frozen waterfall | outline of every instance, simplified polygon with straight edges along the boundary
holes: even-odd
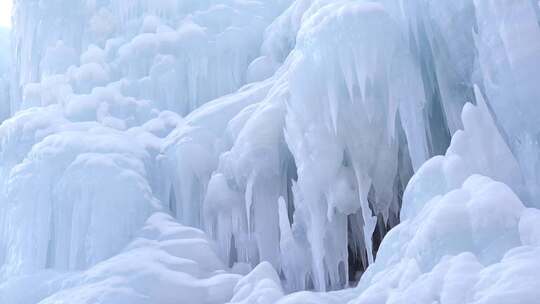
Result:
[[[535,303],[540,297],[540,28],[540,3],[532,0],[14,0],[12,31],[0,30],[0,304],[178,304],[422,303],[461,304]]]

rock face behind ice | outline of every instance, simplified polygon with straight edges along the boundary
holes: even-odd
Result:
[[[19,0],[15,5],[10,67],[4,66],[5,48],[0,48],[0,198],[0,303],[339,303],[533,303],[539,298],[540,194],[540,74],[540,6],[532,0],[458,0],[454,1],[402,0],[178,0],[93,1]],[[354,283],[362,275],[357,287],[336,291]]]

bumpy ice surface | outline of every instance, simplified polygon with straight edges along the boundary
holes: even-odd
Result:
[[[351,304],[406,303],[535,303],[540,297],[540,90],[540,5],[534,0],[466,0],[444,1],[414,0],[103,0],[19,0],[15,2],[13,32],[0,31],[0,177],[0,303],[28,304],[239,303],[347,303]]]

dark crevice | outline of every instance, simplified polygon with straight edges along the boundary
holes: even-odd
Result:
[[[377,217],[377,223],[374,231],[372,235],[372,253],[374,257],[376,257],[378,250],[383,239],[387,232],[388,232],[389,228],[386,224],[382,215],[383,214],[378,214]]]
[[[427,106],[424,113],[427,124],[426,132],[429,143],[429,151],[430,155],[440,155],[444,154],[450,143],[451,137],[442,103],[442,99],[438,82],[438,78],[436,73],[434,56],[430,47],[417,50],[420,58],[418,58],[420,66],[422,79],[424,84],[424,90],[425,96],[428,101]],[[421,45],[430,45],[424,24],[419,23],[417,28],[419,43]]]
[[[229,259],[228,263],[229,267],[233,267],[233,266],[238,260],[238,253],[236,247],[236,242],[234,234],[232,236],[231,234],[229,249]]]
[[[353,285],[359,280],[361,276],[367,268],[368,264],[367,253],[364,246],[357,241],[361,239],[362,229],[360,224],[358,221],[358,214],[353,214],[348,216],[347,220],[348,246],[348,274],[349,284]]]
[[[312,275],[311,273],[306,276],[306,280],[305,284],[306,290],[314,290],[315,288],[315,286]]]
[[[55,263],[55,257],[56,237],[54,219],[54,213],[51,214],[50,225],[50,235],[48,244],[47,248],[46,263],[45,268],[50,269],[48,268],[53,268]]]
[[[174,190],[174,186],[171,186],[169,196],[169,209],[172,214],[172,215],[176,217],[177,213],[177,204],[176,195]]]
[[[294,157],[288,148],[286,148],[283,166],[284,170],[286,173],[286,183],[285,187],[286,187],[284,198],[287,204],[287,210],[289,222],[292,224],[294,220],[295,205],[294,198],[293,187],[294,183],[298,181],[298,176],[296,163]]]

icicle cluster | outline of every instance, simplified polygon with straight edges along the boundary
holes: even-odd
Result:
[[[533,0],[467,0],[445,1],[413,0],[143,0],[131,1],[109,0],[16,0],[9,95],[3,91],[0,65],[0,116],[11,116],[0,125],[0,303],[130,303],[277,303],[409,303],[412,297],[419,303],[508,303],[514,291],[521,304],[540,296],[534,287],[540,284],[538,254],[540,246],[540,128],[540,6]],[[284,293],[302,290],[333,291],[326,293]],[[35,284],[35,290],[25,291],[27,284]],[[336,291],[357,283],[359,287]],[[533,283],[523,287],[524,278]]]

